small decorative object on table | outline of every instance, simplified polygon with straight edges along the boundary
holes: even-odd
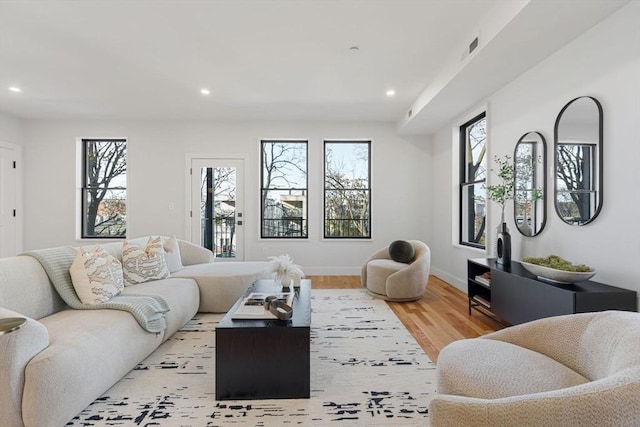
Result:
[[[504,218],[504,214],[505,204],[507,200],[513,200],[514,194],[515,170],[510,156],[504,156],[504,159],[495,156],[494,159],[498,166],[498,170],[491,169],[501,180],[500,184],[486,186],[487,193],[487,197],[501,206],[501,222],[498,227],[496,253],[497,260],[498,264],[511,265],[511,237]]]
[[[263,319],[267,320],[272,319],[287,320],[291,319],[293,312],[293,308],[294,292],[279,292],[274,294],[257,292],[252,292],[246,297],[232,315],[232,319]]]
[[[304,275],[302,268],[298,265],[293,263],[293,260],[288,255],[282,255],[278,257],[270,257],[272,266],[272,271],[275,272],[275,277],[274,282],[278,285],[284,287],[300,287],[300,282]]]
[[[501,229],[497,237],[497,262],[506,265],[510,265],[511,261],[511,237],[505,222],[501,222]]]
[[[540,279],[554,283],[565,284],[570,284],[588,280],[597,273],[589,267],[583,264],[575,265],[556,255],[551,255],[545,258],[536,258],[532,257],[524,258],[521,262],[522,266]]]

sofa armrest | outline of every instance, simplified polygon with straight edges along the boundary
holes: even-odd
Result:
[[[2,425],[9,427],[23,426],[22,417],[22,398],[23,394],[25,369],[30,360],[49,345],[49,337],[47,329],[42,323],[7,309],[0,308],[0,318],[17,317],[25,317],[28,321],[20,329],[0,336],[0,414],[2,414]]]
[[[214,255],[210,250],[187,241],[183,240],[178,240],[182,264],[185,266],[214,262]]]
[[[510,427],[520,425],[558,425],[571,425],[634,426],[640,417],[640,368],[634,368],[623,373],[600,380],[573,387],[547,392],[496,399],[482,399],[449,395],[437,395],[431,400],[429,408],[431,427],[455,427],[463,425],[470,427]]]
[[[401,298],[407,294],[408,287],[412,287],[411,295],[420,295],[426,288],[429,276],[430,268],[430,249],[424,243],[411,241],[416,249],[416,259],[405,268],[392,274],[387,278],[386,287],[386,295],[392,298]]]
[[[504,341],[545,355],[561,363],[589,379],[599,379],[636,364],[636,357],[640,352],[640,314],[635,312],[617,311],[604,311],[598,312],[572,314],[545,318],[514,326],[482,336],[481,339],[490,339]]]
[[[592,313],[587,313],[564,315],[544,318],[529,322],[513,326],[484,335],[480,338],[494,339],[529,348],[535,351],[531,346],[535,347],[541,343],[546,347],[552,339],[549,336],[550,332],[559,337],[569,334],[574,335],[581,335],[588,326],[592,319],[599,315],[603,312],[594,312]],[[566,346],[565,340],[561,340],[561,345]]]

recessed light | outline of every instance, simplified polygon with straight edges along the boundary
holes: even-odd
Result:
[[[203,95],[208,95],[210,94],[210,90],[205,88],[204,88],[200,90],[200,93]]]
[[[9,90],[13,92],[19,93],[23,91],[19,88],[14,86],[8,88],[10,89]]]
[[[351,53],[358,53],[360,49],[359,48],[358,46],[353,46],[348,49],[348,51]]]
[[[394,91],[396,90],[390,89],[386,91],[386,95],[389,97],[394,96],[396,92]]]

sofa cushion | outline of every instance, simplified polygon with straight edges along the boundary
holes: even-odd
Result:
[[[166,279],[147,282],[126,287],[122,294],[149,295],[159,296],[165,300],[169,307],[169,311],[165,313],[166,327],[164,334],[165,340],[175,333],[178,329],[188,322],[197,313],[199,306],[199,293],[197,284],[193,279],[187,278],[170,278]]]
[[[440,352],[437,363],[438,367],[437,388],[438,393],[487,399],[494,399],[550,391],[588,383],[588,379],[562,364],[544,355],[510,343],[488,339],[479,338],[456,341],[448,345]]]
[[[114,296],[119,294],[124,289],[123,276],[123,271],[121,263],[113,256],[104,250],[97,244],[91,251],[87,251],[83,248],[79,248],[78,252],[69,270],[71,277],[73,286],[80,300],[85,304],[94,305],[106,302]]]
[[[118,260],[122,261],[122,257],[123,241],[115,241],[117,242],[105,243],[101,243],[101,247],[106,251],[112,255]],[[145,236],[132,239],[127,239],[128,242],[136,246],[142,247],[145,246],[148,241],[150,236]],[[90,249],[92,245],[82,247],[88,250]]]
[[[163,248],[160,237],[150,238],[144,248],[139,247],[126,240],[123,242],[122,259],[125,286],[156,280],[167,278],[169,274]]]
[[[66,305],[50,282],[46,273],[39,262],[31,256],[16,256],[12,257],[0,258],[0,306],[14,311],[34,319],[38,319],[64,309]]]
[[[228,311],[248,287],[256,280],[273,278],[273,274],[270,270],[271,264],[267,262],[244,262],[240,263],[228,262],[211,263],[188,266],[172,275],[173,278],[182,277],[191,277],[197,282],[200,294],[200,306],[199,311],[204,312],[223,313]]]
[[[172,237],[166,240],[163,244],[163,248],[165,253],[165,257],[169,273],[173,273],[180,270],[184,268],[181,259],[180,248],[177,239],[174,234]]]
[[[54,314],[40,320],[49,333],[49,346],[31,360],[25,371],[25,384],[23,396],[23,416],[26,426],[62,426],[133,368],[159,345],[163,338],[163,333],[158,334],[146,332],[128,312],[117,310],[77,310],[69,309]]]
[[[390,259],[376,259],[367,263],[367,281],[366,285],[368,290],[374,293],[382,295],[387,295],[386,284],[388,277],[392,274],[407,268],[407,264],[394,261]]]

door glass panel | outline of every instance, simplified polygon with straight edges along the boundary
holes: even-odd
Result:
[[[191,242],[211,250],[214,255],[222,261],[244,261],[243,243],[244,239],[243,226],[245,219],[243,213],[243,159],[217,158],[211,158],[192,158],[191,163],[191,184],[190,211],[188,215]]]
[[[201,188],[200,196],[201,245],[213,251],[217,258],[236,258],[236,168],[230,167],[206,167],[200,169],[200,176]]]

